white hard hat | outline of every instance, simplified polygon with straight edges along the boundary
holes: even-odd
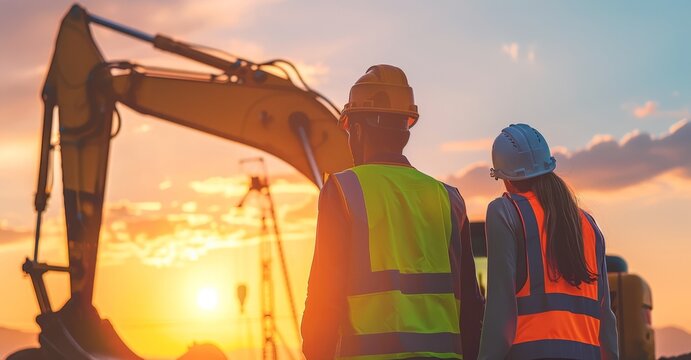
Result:
[[[512,124],[508,127],[504,128],[494,141],[492,149],[492,153],[493,167],[490,171],[490,175],[496,179],[514,180],[522,180],[531,178],[551,172],[556,168],[556,159],[552,156],[548,145],[545,139],[537,130],[526,124]]]

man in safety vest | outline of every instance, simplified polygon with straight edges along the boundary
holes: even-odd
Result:
[[[302,325],[303,351],[308,360],[341,359],[473,359],[477,357],[484,302],[477,283],[464,201],[457,189],[436,180],[412,167],[402,152],[409,139],[409,128],[415,124],[419,116],[413,98],[413,92],[402,69],[389,65],[371,66],[353,86],[339,122],[349,134],[349,143],[355,166],[328,179],[320,194],[316,244]]]

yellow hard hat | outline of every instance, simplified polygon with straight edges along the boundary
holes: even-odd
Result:
[[[350,114],[361,112],[370,112],[399,114],[408,116],[407,128],[412,127],[417,121],[419,117],[418,108],[414,103],[413,90],[409,85],[405,73],[399,68],[391,65],[382,64],[372,66],[357,80],[350,90],[349,102],[344,106],[339,121],[339,125],[346,130],[349,126],[348,118]]]

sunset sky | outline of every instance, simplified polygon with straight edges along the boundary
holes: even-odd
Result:
[[[691,4],[683,1],[590,3],[542,1],[503,2],[419,1],[367,1],[331,2],[270,0],[236,1],[192,0],[82,1],[88,11],[139,29],[214,47],[257,61],[280,57],[296,62],[309,84],[339,105],[345,104],[350,86],[371,64],[390,63],[405,69],[422,115],[405,152],[415,167],[459,187],[466,200],[472,220],[483,220],[487,202],[502,193],[498,183],[489,178],[490,143],[503,127],[514,122],[527,122],[543,132],[557,156],[557,170],[577,191],[582,207],[592,212],[605,233],[609,253],[626,257],[630,269],[650,282],[654,298],[653,322],[656,327],[675,325],[691,332],[690,289],[687,283],[691,236],[686,228],[691,219],[691,120],[691,27],[688,23]],[[250,148],[138,114],[121,105],[123,132],[113,140],[94,301],[102,316],[111,320],[121,336],[140,355],[159,358],[180,356],[193,341],[213,341],[228,353],[242,356],[259,343],[259,222],[256,208],[234,209],[248,185],[237,160],[261,154]],[[42,108],[39,95],[61,18],[72,3],[65,1],[0,1],[0,200],[0,327],[37,331],[34,321],[38,309],[30,281],[21,273],[20,264],[33,250],[34,202]],[[314,242],[318,190],[286,164],[268,157],[295,292],[301,314]],[[95,27],[94,36],[106,58],[186,69],[195,65],[136,41]],[[56,170],[55,186],[45,221],[40,259],[55,264],[67,264],[60,173]],[[297,345],[280,276],[276,267],[277,314],[281,333],[292,348]],[[54,308],[62,304],[70,294],[66,275],[46,275]],[[248,284],[246,316],[241,316],[235,293],[238,283]]]

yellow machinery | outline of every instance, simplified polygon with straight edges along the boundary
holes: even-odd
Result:
[[[620,359],[649,360],[655,359],[655,342],[654,331],[651,324],[652,300],[652,292],[646,281],[636,274],[629,274],[626,262],[621,258],[608,255],[607,260],[612,309],[617,319],[617,327],[619,338]]]
[[[42,330],[39,336],[41,348],[14,354],[10,359],[140,359],[121,340],[107,320],[102,320],[92,304],[92,298],[110,143],[121,125],[112,119],[118,114],[115,103],[121,103],[139,112],[263,150],[289,163],[318,186],[322,184],[323,174],[342,170],[352,165],[345,133],[337,127],[338,109],[329,101],[306,85],[293,65],[283,60],[256,63],[240,58],[217,56],[206,48],[190,45],[162,35],[149,35],[88,13],[76,4],[68,12],[62,22],[57,38],[53,57],[43,89],[44,115],[38,184],[35,202],[37,213],[36,240],[33,259],[27,259],[22,269],[31,276],[41,313],[36,319]],[[103,58],[92,37],[89,24],[97,24],[152,44],[156,48],[199,62],[217,70],[212,74],[148,67],[128,62],[109,62]],[[62,160],[63,188],[69,259],[69,266],[54,266],[39,261],[38,256],[42,214],[50,194],[51,152],[59,145]],[[69,272],[71,297],[58,312],[52,309],[42,277],[46,271]],[[51,144],[54,107],[58,110],[59,144]]]

